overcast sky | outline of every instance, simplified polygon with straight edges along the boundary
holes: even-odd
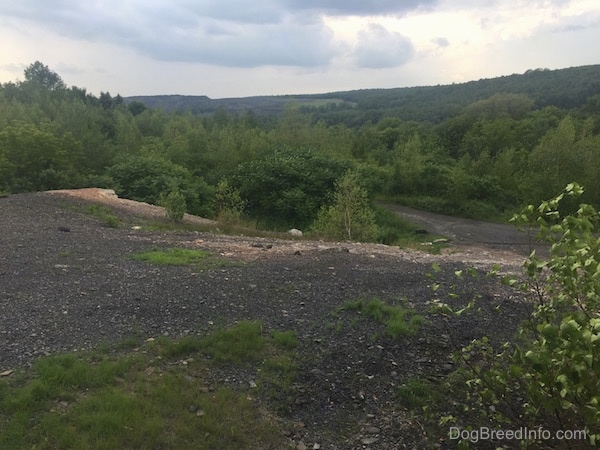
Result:
[[[600,63],[600,0],[179,0],[16,0],[0,2],[0,82],[22,80],[25,67],[38,60],[57,72],[69,86],[76,85],[98,95],[102,91],[125,96],[164,94],[206,95],[212,98],[331,92],[343,90],[448,84],[517,73],[536,68],[555,69]]]

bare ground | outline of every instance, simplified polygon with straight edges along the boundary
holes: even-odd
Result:
[[[333,449],[377,448],[425,448],[444,441],[444,436],[427,436],[394,395],[398,386],[411,377],[438,378],[452,370],[450,341],[465,343],[486,333],[499,338],[510,336],[528,309],[515,293],[483,276],[466,282],[460,286],[457,304],[467,303],[475,294],[481,295],[482,314],[446,324],[426,312],[434,295],[431,289],[432,263],[437,262],[443,270],[434,276],[443,289],[455,283],[454,272],[470,265],[483,271],[498,262],[508,271],[519,271],[525,255],[513,248],[477,242],[450,247],[442,256],[378,245],[225,236],[211,233],[145,231],[134,226],[164,216],[162,208],[121,199],[106,191],[91,189],[15,195],[0,200],[0,372],[29,364],[36,358],[57,352],[87,350],[103,342],[114,346],[119,340],[134,335],[147,338],[165,335],[174,337],[199,334],[243,320],[260,320],[265,330],[296,330],[299,338],[300,371],[291,401],[282,414],[290,422],[289,439],[296,445],[303,443],[310,448]],[[356,313],[340,310],[348,301],[373,298],[414,308],[430,319],[417,336],[390,338],[382,325],[370,320],[356,320]],[[239,265],[199,273],[192,267],[155,266],[130,258],[135,252],[172,246],[204,249]],[[98,220],[81,211],[87,202],[101,202],[113,208],[126,226],[107,228]],[[234,371],[214,381],[244,387],[253,375]],[[186,222],[206,223],[205,219],[186,216]]]

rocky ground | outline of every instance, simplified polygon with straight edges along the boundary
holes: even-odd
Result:
[[[91,190],[76,196],[63,192],[12,195],[0,200],[0,372],[29,364],[37,357],[63,351],[87,350],[100,343],[114,344],[129,336],[178,336],[201,333],[242,320],[260,320],[266,330],[297,330],[301,369],[287,417],[299,425],[290,431],[290,438],[301,448],[342,449],[367,448],[423,448],[438,437],[426,436],[419,424],[410,419],[394,394],[396,387],[412,376],[434,379],[451,371],[451,340],[462,344],[485,333],[500,337],[511,335],[518,322],[527,314],[527,306],[511,291],[483,277],[462,282],[456,303],[466,303],[474,294],[481,294],[482,314],[446,324],[426,312],[434,295],[431,289],[432,263],[437,262],[443,270],[435,275],[443,290],[456,282],[453,272],[470,265],[482,270],[499,261],[507,271],[518,271],[524,256],[510,249],[476,246],[452,247],[440,256],[379,245],[314,242],[299,240],[224,236],[210,233],[145,231],[134,226],[148,219],[148,206],[123,201],[103,191]],[[356,314],[338,310],[350,301],[374,299],[413,308],[429,318],[416,337],[387,337],[383,326],[371,320],[356,320]],[[209,271],[198,271],[191,267],[156,266],[130,258],[135,252],[173,246],[203,249],[237,264]],[[82,205],[99,199],[111,205],[128,226],[108,228],[99,220],[83,212]],[[229,383],[247,385],[252,375],[240,371],[220,375]],[[158,217],[162,211],[150,208]]]

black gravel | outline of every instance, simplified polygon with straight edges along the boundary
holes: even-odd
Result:
[[[102,343],[114,346],[122,339],[132,336],[147,338],[165,335],[173,337],[201,333],[242,320],[260,320],[266,330],[296,330],[299,336],[301,369],[293,400],[281,414],[305,425],[294,431],[290,438],[323,448],[421,448],[434,440],[409,420],[394,394],[395,388],[410,376],[437,377],[452,370],[450,336],[462,344],[485,333],[501,337],[512,335],[517,322],[527,314],[527,307],[503,287],[479,278],[461,285],[458,302],[466,303],[476,292],[482,295],[483,314],[450,324],[450,331],[432,316],[417,336],[392,339],[381,325],[370,320],[355,320],[356,313],[338,310],[348,301],[377,298],[389,303],[409,305],[426,315],[432,295],[431,264],[416,263],[400,256],[359,254],[338,248],[298,252],[293,249],[239,265],[200,272],[193,267],[156,266],[130,258],[134,253],[202,238],[204,242],[223,237],[189,232],[158,232],[106,227],[100,220],[83,213],[80,201],[40,193],[15,195],[0,199],[0,372],[31,364],[36,358],[58,352],[88,350]],[[454,261],[443,265],[435,280],[446,287],[455,283],[454,272],[462,267]],[[287,246],[286,241],[276,241],[278,248]],[[372,444],[362,444],[368,438],[378,439]]]

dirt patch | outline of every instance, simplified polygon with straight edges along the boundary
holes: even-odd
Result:
[[[210,233],[147,231],[131,227],[110,228],[78,209],[68,207],[83,201],[100,201],[130,215],[131,225],[142,215],[165,216],[162,208],[116,198],[102,189],[14,195],[0,200],[0,372],[28,365],[36,358],[57,352],[88,350],[102,342],[114,346],[122,339],[133,335],[144,338],[203,334],[241,320],[260,320],[266,333],[275,330],[295,330],[299,336],[299,374],[285,404],[276,405],[283,418],[301,426],[290,427],[290,441],[312,448],[333,449],[386,448],[424,448],[434,442],[443,442],[444,436],[426,436],[419,424],[414,422],[396,395],[397,387],[411,377],[437,379],[452,370],[450,337],[461,344],[487,333],[498,339],[510,336],[528,309],[515,292],[483,276],[462,282],[455,304],[465,304],[475,295],[480,296],[481,314],[446,323],[428,314],[433,294],[431,283],[440,283],[439,296],[457,282],[453,272],[473,265],[483,270],[498,262],[507,270],[519,270],[524,256],[507,250],[474,246],[458,246],[439,256],[380,245],[224,236]],[[392,338],[382,324],[344,308],[350,301],[374,299],[416,310],[427,319],[417,335]],[[136,252],[173,246],[199,248],[237,264],[205,271],[192,267],[157,266],[131,258]],[[215,373],[213,382],[247,386],[251,374],[232,368],[230,373]],[[441,271],[433,276],[432,262],[440,263]]]
[[[124,213],[147,218],[158,219],[162,219],[166,217],[165,209],[162,207],[132,200],[120,198],[116,195],[115,191],[111,189],[91,188],[82,188],[84,189],[60,190],[47,191],[49,195],[69,196],[84,201],[106,205],[116,209]],[[214,224],[214,221],[185,213],[183,221],[187,223],[202,225],[210,224]]]

